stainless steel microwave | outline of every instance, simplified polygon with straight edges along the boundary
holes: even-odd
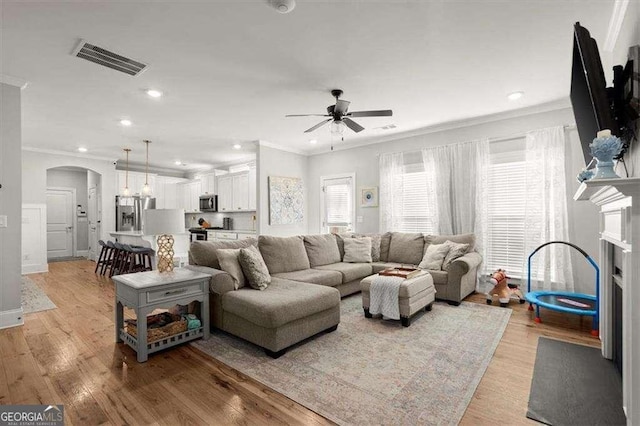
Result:
[[[203,195],[199,197],[199,210],[205,212],[218,212],[218,199],[217,195]]]

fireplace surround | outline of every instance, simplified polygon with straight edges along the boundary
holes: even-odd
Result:
[[[603,179],[586,181],[581,184],[574,196],[574,200],[588,200],[599,206],[600,274],[600,338],[602,342],[602,354],[605,358],[621,362],[623,393],[623,405],[628,425],[640,424],[640,178],[621,178],[619,179]],[[616,337],[620,332],[622,338],[616,346]],[[616,314],[622,319],[616,325]]]

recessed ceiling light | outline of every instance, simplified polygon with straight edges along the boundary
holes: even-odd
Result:
[[[175,165],[180,165],[183,163],[181,161],[177,160],[175,161]]]
[[[233,150],[234,149],[238,150],[242,148],[243,147],[239,144],[234,144],[233,146]]]
[[[120,119],[120,124],[123,126],[127,126],[127,127],[132,125],[132,122],[130,120],[126,119],[122,119],[121,121]]]
[[[83,147],[80,147],[77,149],[78,151],[83,153],[88,151],[87,148]]]
[[[308,143],[312,144],[316,144],[318,141],[315,139],[313,139],[308,141],[310,142]]]
[[[162,92],[154,89],[150,89],[145,92],[151,97],[156,98],[157,98],[161,97],[163,94]]]
[[[522,91],[518,91],[508,94],[507,97],[508,99],[514,101],[512,100],[517,100],[521,98],[524,94],[524,92]]]

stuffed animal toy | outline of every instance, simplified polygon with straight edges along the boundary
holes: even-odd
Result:
[[[519,289],[518,285],[512,284],[508,284],[507,279],[509,278],[506,274],[506,270],[498,269],[491,276],[489,280],[494,286],[492,290],[486,293],[487,304],[492,304],[493,297],[497,295],[501,307],[507,307],[511,299],[516,299],[521,304],[525,303],[525,299],[522,293]]]

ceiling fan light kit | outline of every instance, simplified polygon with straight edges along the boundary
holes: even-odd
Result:
[[[375,117],[392,116],[392,110],[383,110],[361,111],[347,112],[351,102],[339,99],[344,92],[339,89],[333,89],[330,94],[336,99],[336,103],[327,107],[327,114],[304,114],[286,115],[286,117],[319,116],[324,117],[329,117],[305,131],[305,133],[310,133],[330,122],[331,122],[331,131],[332,135],[343,136],[345,126],[357,133],[366,129],[354,121],[349,117]]]
[[[270,6],[278,12],[282,14],[286,14],[291,12],[296,6],[295,0],[269,0]]]

